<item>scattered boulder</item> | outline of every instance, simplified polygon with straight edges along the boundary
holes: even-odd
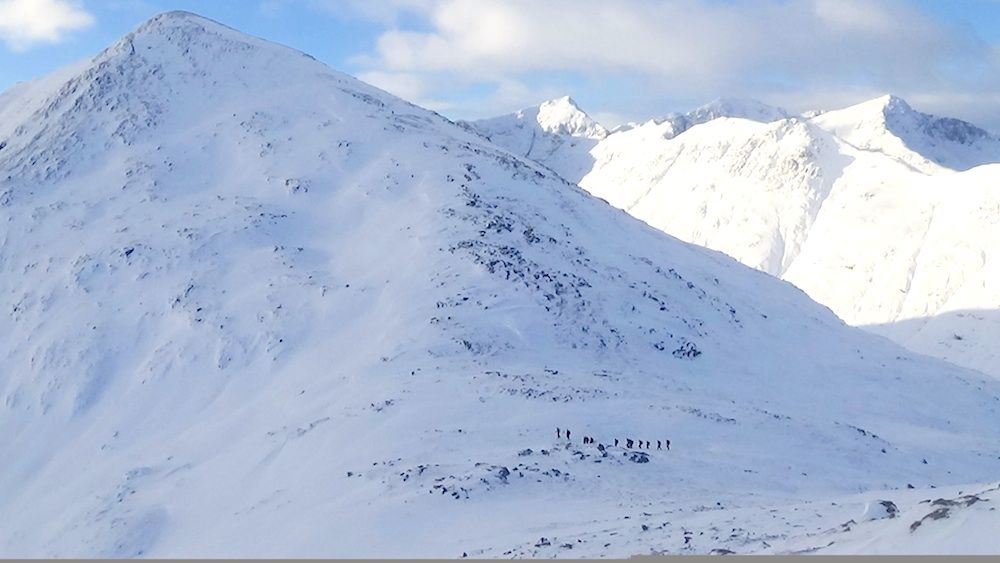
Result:
[[[866,521],[896,518],[899,514],[899,509],[892,501],[879,499],[870,502],[866,505],[865,510],[862,516],[862,521]]]
[[[649,463],[649,457],[647,453],[641,452],[631,452],[628,459],[635,463]]]

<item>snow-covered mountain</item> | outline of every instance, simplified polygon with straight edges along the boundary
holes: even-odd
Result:
[[[813,123],[859,149],[877,152],[897,159],[924,173],[933,174],[939,172],[941,167],[956,170],[966,170],[980,165],[1000,162],[1000,138],[967,122],[952,118],[941,118],[913,110],[904,100],[892,95],[886,95],[845,109],[823,113],[812,119]]]
[[[697,125],[722,117],[737,117],[764,122],[768,122],[788,117],[784,110],[766,105],[758,101],[729,98],[721,98],[686,113],[672,113],[662,118],[652,119],[641,124],[629,123],[609,131],[584,112],[569,96],[544,102],[536,107],[522,109],[512,114],[460,124],[518,155],[536,161],[551,169],[568,181],[576,183],[593,170],[595,164],[593,152],[596,146],[610,135],[641,128],[666,139],[672,138]]]
[[[998,138],[966,122],[918,113],[897,97],[887,96],[841,110],[778,120],[719,117],[677,134],[671,122],[651,122],[608,136],[588,151],[594,165],[577,180],[583,188],[652,225],[679,238],[725,252],[748,265],[791,281],[850,323],[866,327],[917,350],[1000,376],[1000,358],[994,344],[1000,336],[1000,190],[1000,147]]]
[[[824,500],[833,495],[988,481],[1000,472],[1000,383],[849,327],[794,287],[715,252],[675,240],[592,197],[548,171],[451,122],[333,70],[300,53],[247,36],[189,13],[172,12],[153,19],[90,61],[47,79],[17,87],[0,97],[0,406],[0,556],[602,556],[657,552],[753,551],[809,533],[793,516],[811,502],[810,522],[843,514]]]
[[[568,96],[544,102],[536,107],[524,109],[511,114],[474,122],[462,122],[461,125],[492,140],[498,144],[519,155],[541,162],[564,178],[575,182],[594,165],[588,153],[597,143],[608,135],[608,131],[579,108],[574,100]]]

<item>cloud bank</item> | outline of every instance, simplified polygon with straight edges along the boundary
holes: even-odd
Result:
[[[88,27],[93,24],[94,19],[83,7],[81,2],[72,0],[0,0],[0,39],[13,51],[23,51],[41,43],[56,43],[62,41],[68,32]]]

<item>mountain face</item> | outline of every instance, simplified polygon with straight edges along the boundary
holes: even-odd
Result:
[[[751,551],[807,533],[793,518],[771,519],[772,507],[840,517],[825,499],[858,491],[985,481],[1000,471],[1000,384],[849,327],[797,289],[724,256],[671,238],[592,197],[551,172],[443,118],[323,66],[309,57],[189,14],[160,15],[88,62],[0,97],[0,335],[0,522],[0,556],[138,556],[619,556],[655,552]]]
[[[677,133],[671,122],[651,122],[611,135],[589,150],[594,166],[579,178],[579,186],[657,228],[685,240],[724,252],[748,265],[790,281],[851,324],[870,329],[918,351],[1000,376],[1000,359],[993,344],[1000,335],[998,258],[1000,254],[1000,193],[995,188],[1000,177],[1000,145],[994,136],[966,122],[918,113],[898,97],[888,96],[841,110],[767,122],[721,117]]]

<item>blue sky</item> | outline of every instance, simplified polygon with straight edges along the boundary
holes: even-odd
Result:
[[[193,11],[254,35],[295,47],[335,67],[454,118],[474,118],[502,113],[569,93],[582,107],[609,125],[685,110],[720,96],[751,97],[795,111],[842,106],[890,92],[908,99],[918,109],[968,119],[1000,132],[1000,0],[501,0],[0,0],[0,89],[93,55],[157,13],[177,9]]]

